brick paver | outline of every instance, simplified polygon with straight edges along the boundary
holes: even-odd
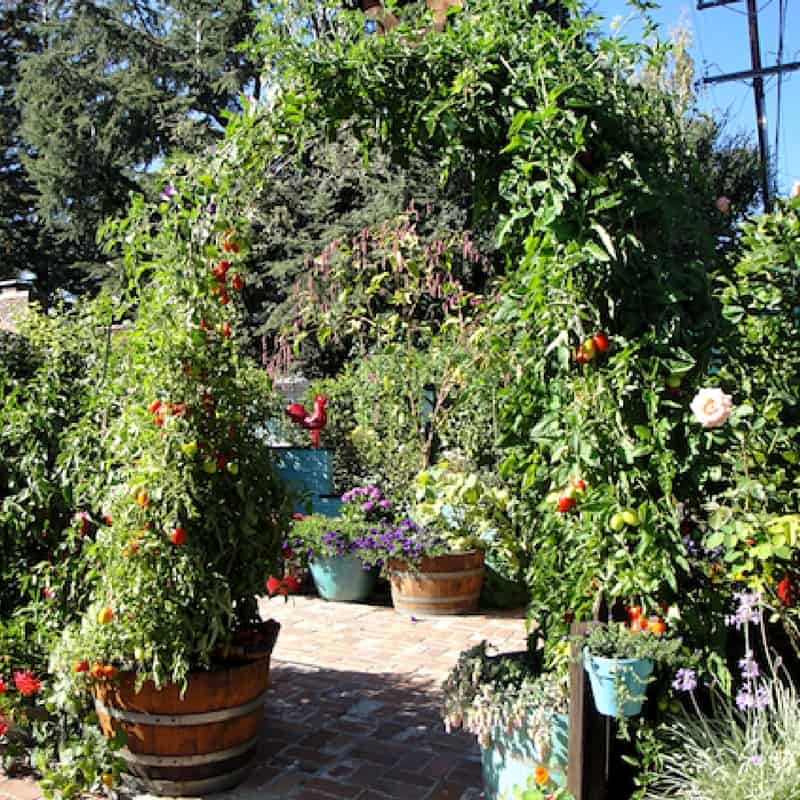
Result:
[[[523,612],[494,612],[414,621],[383,605],[327,603],[317,598],[298,596],[284,604],[281,600],[262,600],[261,615],[279,620],[283,626],[273,654],[271,680],[256,764],[248,778],[238,788],[215,796],[217,800],[475,800],[482,798],[479,752],[473,738],[462,733],[445,735],[439,715],[439,685],[463,649],[485,638],[504,651],[523,649],[525,642]],[[0,800],[35,800],[40,795],[32,781],[1,780]]]

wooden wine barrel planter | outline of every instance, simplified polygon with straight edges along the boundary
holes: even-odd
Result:
[[[481,549],[464,553],[449,554],[423,559],[416,568],[400,560],[390,560],[388,573],[390,581],[393,605],[398,612],[417,617],[464,614],[477,611],[484,575],[484,553]]]
[[[268,684],[270,656],[266,655],[256,660],[242,662],[221,670],[192,673],[183,699],[178,685],[170,684],[158,691],[150,680],[136,694],[134,673],[121,673],[119,680],[98,682],[94,688],[95,706],[103,733],[110,738],[119,728],[127,732],[127,746],[120,753],[137,789],[164,796],[204,795],[230,788],[244,779],[255,752]]]

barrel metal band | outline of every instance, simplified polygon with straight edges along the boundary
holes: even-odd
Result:
[[[422,572],[414,572],[408,571],[402,572],[394,571],[390,572],[391,577],[405,579],[442,580],[457,578],[476,577],[484,574],[484,567],[456,572],[438,572],[434,573]]]
[[[189,726],[209,724],[237,718],[253,712],[263,705],[269,690],[266,690],[248,703],[239,706],[207,712],[176,715],[159,715],[142,712],[127,711],[113,707],[106,707],[99,698],[95,698],[95,708],[97,712],[125,722],[157,726]]]
[[[120,757],[130,764],[136,764],[144,766],[167,767],[185,767],[203,765],[231,759],[243,754],[257,745],[258,737],[256,736],[239,745],[224,750],[220,750],[202,754],[174,756],[176,755],[163,756],[135,753],[125,748],[119,751]]]
[[[157,795],[175,797],[200,796],[219,792],[233,787],[242,781],[251,769],[252,765],[248,764],[232,772],[206,779],[179,781],[173,781],[158,779],[150,779],[124,774],[123,782],[139,791],[145,791]]]
[[[393,596],[393,602],[395,606],[402,605],[414,606],[419,604],[422,605],[439,605],[473,600],[481,593],[477,591],[467,595],[436,598],[416,597],[412,596],[408,597],[398,597],[395,593]]]

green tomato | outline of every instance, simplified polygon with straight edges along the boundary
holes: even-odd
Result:
[[[203,464],[203,469],[206,473],[210,474],[214,474],[217,469],[216,463],[212,460],[206,460]]]
[[[184,454],[187,458],[193,458],[196,453],[197,449],[197,444],[194,440],[181,445],[181,449]]]
[[[238,474],[239,470],[239,466],[237,462],[228,462],[226,466],[228,473],[234,476]]]
[[[609,523],[610,527],[613,531],[617,532],[621,530],[625,523],[623,517],[622,513],[616,513],[611,516]]]
[[[622,517],[624,524],[634,527],[639,526],[640,522],[639,516],[633,509],[627,509],[622,512]]]
[[[666,385],[670,388],[676,389],[680,387],[682,382],[682,376],[675,374],[670,374],[666,380]]]

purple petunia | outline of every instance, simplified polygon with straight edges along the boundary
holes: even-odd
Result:
[[[160,199],[168,203],[176,193],[176,190],[173,184],[170,181],[164,188],[160,194]]]

